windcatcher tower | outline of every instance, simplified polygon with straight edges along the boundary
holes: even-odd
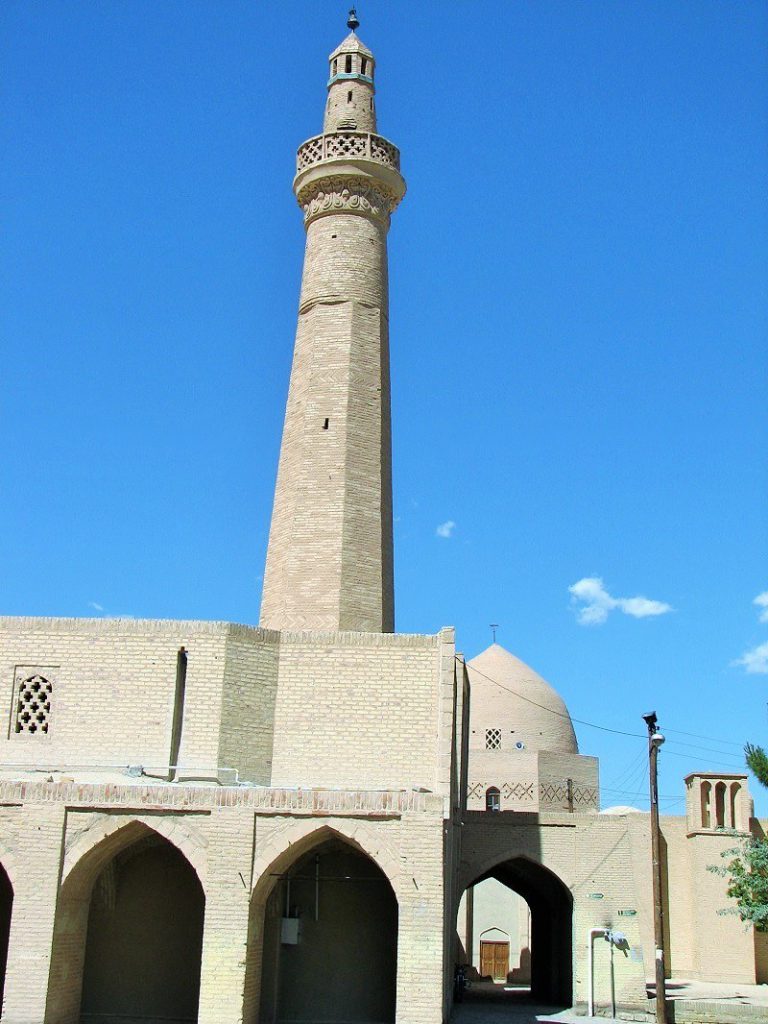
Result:
[[[323,134],[309,139],[298,150],[294,191],[305,216],[306,243],[297,330],[266,563],[260,625],[270,629],[392,632],[394,627],[387,242],[390,215],[404,194],[405,184],[399,170],[399,150],[376,132],[375,59],[354,32],[359,24],[352,11],[348,24],[352,31],[331,55]]]

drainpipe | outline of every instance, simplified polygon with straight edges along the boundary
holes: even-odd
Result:
[[[600,935],[610,944],[610,975],[611,997],[611,1009],[612,1017],[616,1018],[616,999],[614,965],[614,947],[617,946],[625,951],[629,949],[627,937],[623,932],[615,931],[609,928],[594,928],[589,931],[588,960],[588,1013],[589,1017],[594,1017],[594,938]]]
[[[588,934],[588,1017],[594,1017],[594,939],[599,936],[608,936],[609,930],[605,928],[592,928]]]

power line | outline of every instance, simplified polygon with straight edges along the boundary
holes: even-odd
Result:
[[[471,666],[471,670],[489,681],[501,689],[537,707],[561,718],[602,731],[634,738],[645,739],[645,736],[601,725],[576,718],[566,713],[562,713],[539,703],[524,695],[506,686],[479,670],[475,666]]]
[[[609,787],[605,787],[601,785],[599,790],[602,792],[610,793],[627,796],[638,796],[643,795],[639,792],[635,792],[617,789],[613,789]],[[660,799],[667,800],[679,800],[683,798],[678,795],[676,796],[660,796]],[[648,799],[648,795],[646,794],[646,799]]]
[[[743,750],[744,744],[733,741],[729,741],[721,738],[717,738],[683,731],[674,729],[666,729],[666,733],[674,733],[678,735],[685,735],[689,737],[707,740],[708,741],[737,747]]]
[[[634,738],[645,739],[645,736],[583,720],[541,704],[501,683],[475,667],[467,665],[474,672],[499,688],[538,708],[546,711],[556,716],[584,726],[608,733]],[[674,743],[721,756],[734,756],[724,751],[701,747],[674,740]],[[720,741],[710,737],[700,737],[695,734],[687,733],[680,730],[666,729],[666,732],[691,736],[695,738],[709,739],[713,742],[732,742],[730,741]],[[713,766],[731,768],[742,767],[742,762],[727,763],[712,761]],[[694,754],[680,753],[667,749],[666,753],[674,756],[695,759]]]
[[[737,774],[746,774],[746,765],[742,765],[726,764],[722,762],[713,761],[709,763],[717,767],[724,767],[730,769],[730,774],[736,774],[732,769],[743,767],[745,770]],[[675,756],[681,758],[700,760],[704,760],[704,758],[695,756],[689,753],[681,753],[667,749],[664,754],[671,756]]]
[[[734,753],[727,751],[717,750],[713,748],[709,748],[696,745],[677,740],[669,741],[677,746],[687,747],[696,750],[703,750],[710,753],[714,753],[736,759],[740,764],[743,758],[738,758]],[[671,730],[667,730],[668,733]]]

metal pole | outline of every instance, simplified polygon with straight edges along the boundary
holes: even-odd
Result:
[[[594,983],[594,940],[596,936],[603,936],[607,933],[607,929],[603,928],[592,928],[588,933],[588,1001],[587,1016],[591,1018],[595,1016]]]
[[[657,729],[657,718],[655,711],[643,716],[648,728],[649,738],[650,815],[651,821],[654,914],[656,1005],[656,1016],[657,1024],[666,1024],[666,1001],[663,916],[661,854],[660,850],[661,842],[659,820],[658,789],[658,751],[665,739]]]

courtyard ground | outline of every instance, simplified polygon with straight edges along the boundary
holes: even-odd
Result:
[[[475,982],[466,993],[463,1002],[454,1006],[450,1024],[501,1024],[504,1020],[512,1024],[584,1024],[588,1018],[571,1010],[563,1010],[536,1004],[531,1000],[529,990],[485,982]],[[678,1017],[682,1020],[697,1016],[696,1011],[704,1009],[707,1020],[714,1021],[718,1019],[717,1008],[722,1007],[724,1020],[733,1021],[742,1017],[745,1023],[768,1021],[768,985],[742,985],[706,982],[673,978],[667,980],[667,999],[679,1007]],[[600,1007],[600,1016],[593,1019],[601,1024],[615,1024],[616,1019],[605,1015],[606,1007]],[[648,982],[649,1011],[655,991],[653,982]]]

